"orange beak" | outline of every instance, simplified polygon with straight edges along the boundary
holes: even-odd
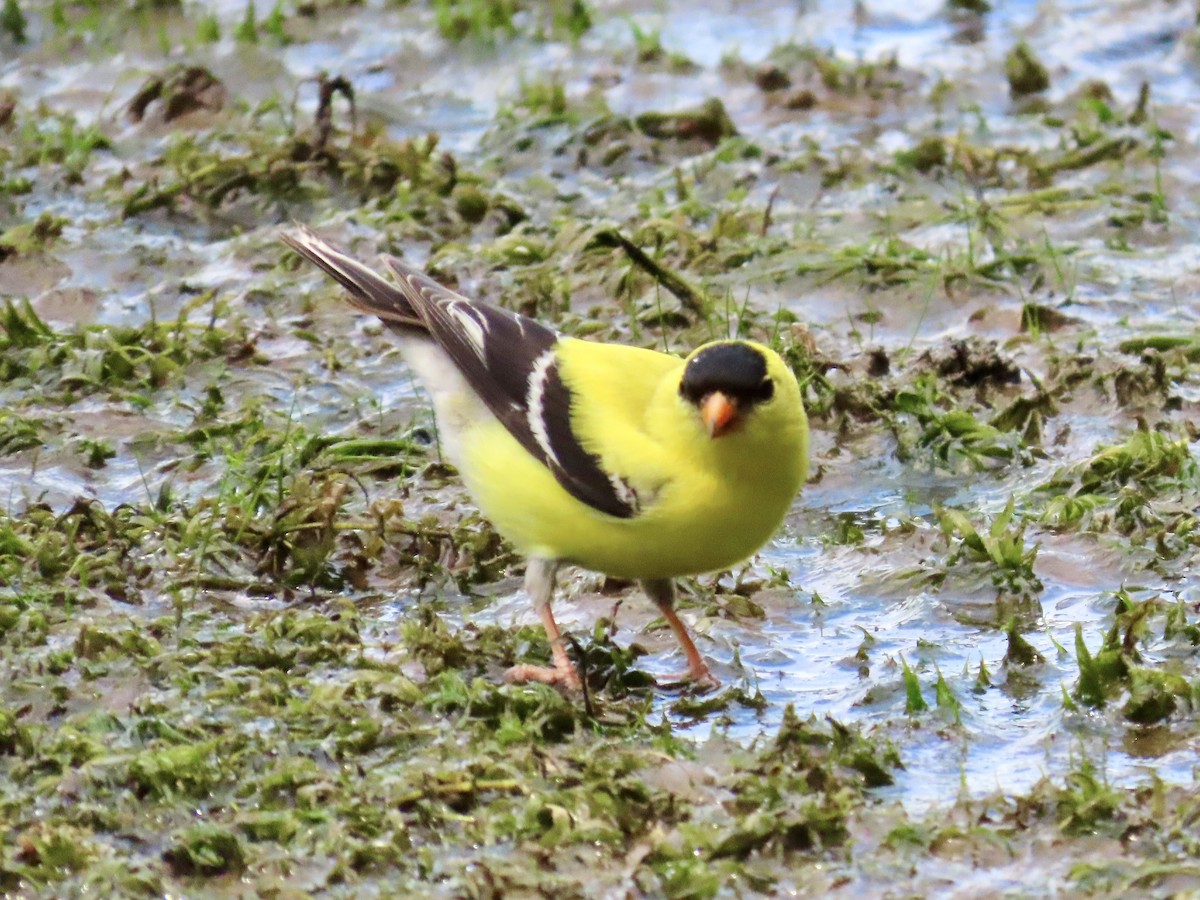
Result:
[[[734,428],[738,421],[738,410],[736,401],[720,391],[714,391],[703,398],[701,405],[701,417],[710,438],[716,438],[724,435]]]

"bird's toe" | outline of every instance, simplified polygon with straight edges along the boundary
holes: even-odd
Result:
[[[560,686],[570,691],[581,691],[581,680],[573,666],[559,667],[547,667],[528,664],[519,664],[511,667],[504,672],[504,680],[512,684],[521,684],[536,682],[551,685]]]
[[[705,693],[718,689],[721,685],[721,681],[707,668],[701,672],[689,670],[669,676],[660,676],[655,679],[659,688],[666,690],[681,690],[686,688],[699,693]]]

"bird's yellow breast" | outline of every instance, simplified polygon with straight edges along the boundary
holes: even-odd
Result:
[[[724,569],[752,555],[777,530],[798,488],[797,477],[749,491],[690,470],[650,491],[640,490],[642,511],[629,519],[602,514],[567,493],[544,465],[532,458],[498,422],[489,422],[472,429],[465,442],[463,476],[474,499],[498,530],[526,556],[566,560],[596,571],[624,578],[666,578]]]

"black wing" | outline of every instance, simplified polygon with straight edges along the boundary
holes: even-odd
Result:
[[[631,518],[639,509],[636,493],[623,479],[604,471],[597,456],[584,449],[571,427],[572,394],[561,378],[555,351],[559,335],[534,320],[500,308],[470,300],[446,288],[423,273],[392,257],[387,260],[400,281],[397,288],[363,265],[336,250],[304,228],[282,238],[287,245],[326,271],[348,290],[356,307],[378,315],[385,323],[403,333],[424,332],[445,351],[489,409],[528,452],[550,469],[561,486],[577,499],[599,511],[619,518]]]
[[[638,511],[635,493],[624,480],[603,471],[598,457],[583,448],[571,426],[572,394],[561,378],[556,353],[557,333],[529,318],[498,307],[475,302],[447,289],[423,273],[392,257],[387,261],[402,284],[402,290],[425,321],[430,334],[446,352],[492,412],[527,451],[548,467],[568,493],[599,511],[626,519]]]

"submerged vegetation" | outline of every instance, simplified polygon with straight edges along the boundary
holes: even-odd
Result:
[[[1197,24],[1168,5],[1059,10],[1087,46],[1061,46],[1026,4],[948,3],[899,39],[869,2],[836,11],[779,6],[762,22],[685,2],[651,15],[592,0],[246,4],[234,10],[187,2],[79,3],[48,0],[0,7],[0,892],[17,895],[145,896],[204,892],[707,897],[778,893],[938,893],[970,874],[982,892],[1130,894],[1195,890],[1200,599],[1190,575],[1200,548],[1193,175],[1191,83],[1163,59],[1195,56]],[[814,430],[812,478],[779,539],[741,569],[688,580],[679,601],[726,686],[710,696],[658,692],[651,676],[670,668],[668,630],[627,583],[572,574],[562,615],[587,688],[582,697],[501,683],[504,668],[551,652],[518,590],[521,561],[478,513],[440,452],[437,428],[380,324],[360,321],[277,238],[300,220],[361,257],[402,254],[460,290],[536,316],[568,334],[679,351],[731,333],[771,344],[798,373]],[[784,35],[843,35],[853,13],[857,51]],[[1145,18],[1155,39],[1125,41]]]

